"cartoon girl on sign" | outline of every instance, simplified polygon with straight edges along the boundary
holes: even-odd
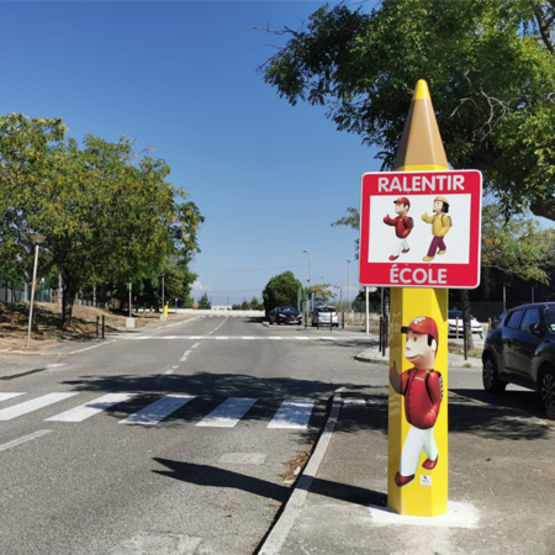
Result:
[[[411,424],[400,456],[400,468],[395,477],[395,482],[398,487],[403,487],[414,479],[422,450],[428,458],[421,464],[424,469],[431,471],[436,467],[440,455],[434,437],[434,429],[443,396],[443,383],[441,374],[433,369],[438,347],[438,331],[436,323],[431,317],[416,317],[408,326],[401,328],[402,333],[407,333],[404,356],[414,367],[407,371],[399,374],[395,364],[390,368],[390,382],[395,392],[405,396],[405,412],[407,421]]]
[[[421,217],[424,222],[432,224],[432,229],[433,239],[431,243],[427,254],[422,260],[426,262],[433,260],[436,254],[443,255],[446,251],[446,246],[444,242],[444,238],[452,225],[451,217],[447,214],[449,210],[449,203],[445,197],[439,196],[434,199],[433,209],[434,215],[430,216],[425,212]]]

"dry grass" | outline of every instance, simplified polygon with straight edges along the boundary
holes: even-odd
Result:
[[[84,306],[74,306],[72,324],[61,329],[61,306],[53,303],[36,303],[34,309],[34,324],[31,336],[31,350],[40,350],[60,342],[71,340],[84,340],[96,337],[96,318],[105,316],[106,331],[113,331],[124,328],[126,317],[120,314],[116,314],[104,309]],[[0,349],[18,350],[25,347],[28,323],[29,303],[10,304],[0,303]],[[134,315],[136,327],[140,327],[149,322],[160,320],[160,315],[155,313],[148,314]]]

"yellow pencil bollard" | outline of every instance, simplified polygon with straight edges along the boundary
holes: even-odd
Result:
[[[426,82],[421,80],[417,83],[392,172],[367,172],[362,179],[361,201],[359,274],[360,284],[391,288],[390,326],[388,466],[388,505],[402,515],[435,516],[447,512],[448,482],[448,408],[447,404],[448,288],[476,288],[480,280],[480,247],[482,176],[477,170],[449,170]],[[454,223],[457,231],[449,233]]]
[[[391,288],[390,329],[390,366],[388,454],[388,506],[400,514],[419,516],[435,516],[447,512],[448,482],[447,352],[448,332],[447,321],[448,289],[414,288]],[[419,79],[411,104],[394,165],[394,171],[444,171],[449,169],[426,82]]]

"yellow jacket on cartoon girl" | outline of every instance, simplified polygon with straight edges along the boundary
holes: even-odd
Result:
[[[424,222],[432,224],[432,234],[437,237],[444,237],[449,230],[451,226],[451,217],[445,214],[430,216],[426,213],[421,216],[421,217]]]

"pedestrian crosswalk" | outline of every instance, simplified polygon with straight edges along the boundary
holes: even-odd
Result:
[[[161,423],[186,405],[196,400],[205,401],[199,405],[205,407],[207,399],[200,396],[177,393],[160,396],[153,401],[149,393],[145,406],[140,407],[141,401],[147,394],[128,392],[106,393],[96,398],[77,400],[91,394],[82,392],[54,392],[26,399],[28,394],[24,392],[0,392],[0,402],[12,402],[16,403],[0,409],[0,422],[10,421],[28,414],[40,412],[40,419],[49,422],[80,423],[117,407],[117,414],[122,416],[131,405],[135,410],[117,422],[121,424],[149,426],[155,426]],[[256,405],[258,409],[256,419],[261,420],[267,419],[266,428],[271,429],[279,429],[303,431],[308,429],[314,413],[315,400],[307,398],[294,398],[282,400],[280,406],[276,408],[276,400],[261,399],[254,397],[227,397],[215,406],[212,399],[206,415],[200,411],[192,411],[187,420],[198,419],[195,426],[203,428],[234,428],[251,413]],[[78,404],[61,412],[56,412],[45,417],[43,412],[68,399],[76,400]],[[15,402],[17,398],[23,398],[20,402]]]

